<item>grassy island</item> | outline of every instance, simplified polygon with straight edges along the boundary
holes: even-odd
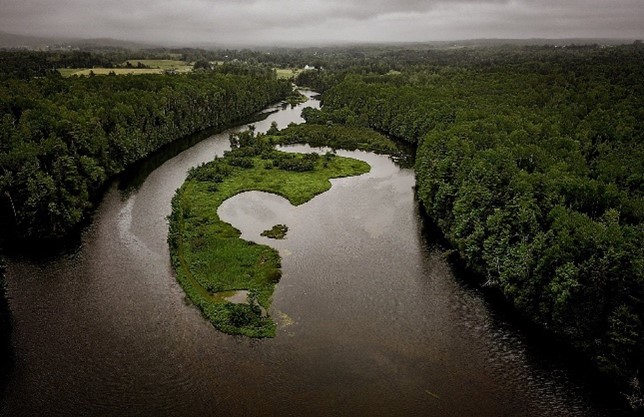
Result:
[[[288,231],[288,227],[286,225],[282,224],[276,224],[278,225],[274,225],[271,229],[263,231],[260,235],[273,239],[283,239],[285,238]]]
[[[242,192],[254,190],[274,193],[285,197],[294,205],[300,205],[332,187],[329,179],[363,174],[371,169],[365,162],[332,154],[295,154],[278,151],[274,147],[289,131],[278,132],[273,128],[270,136],[256,135],[252,130],[231,136],[231,151],[219,158],[191,170],[186,181],[173,198],[170,220],[169,245],[177,279],[188,296],[200,309],[206,318],[218,329],[229,334],[240,334],[252,337],[274,337],[276,326],[272,319],[261,311],[261,307],[268,312],[274,287],[281,277],[279,256],[277,251],[270,247],[242,240],[237,229],[219,219],[217,209],[227,199]],[[222,293],[236,290],[248,290],[248,304],[230,303]],[[306,129],[298,127],[302,141],[306,141]]]
[[[293,105],[301,104],[306,102],[307,100],[308,102],[308,97],[301,93],[299,90],[296,89],[292,91],[292,92],[286,99],[287,103]]]

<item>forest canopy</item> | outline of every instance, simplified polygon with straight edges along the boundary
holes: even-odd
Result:
[[[172,140],[209,127],[223,126],[288,96],[292,86],[276,79],[275,66],[296,75],[295,82],[323,93],[323,109],[304,111],[309,127],[292,127],[281,136],[282,143],[304,142],[362,147],[381,152],[391,152],[366,126],[415,146],[418,200],[471,270],[478,272],[486,286],[500,292],[522,315],[584,354],[598,369],[621,383],[644,384],[644,155],[644,48],[640,42],[632,45],[513,46],[440,48],[429,45],[370,46],[366,47],[209,51],[194,49],[93,54],[82,52],[0,52],[0,219],[3,232],[11,229],[23,238],[48,239],[66,236],[86,215],[105,180]],[[193,74],[61,78],[56,69],[71,67],[115,66],[134,58],[178,59],[198,63]],[[314,161],[279,159],[277,168],[306,171]],[[238,155],[230,161],[237,168],[250,162]]]
[[[635,380],[644,370],[644,156],[644,48],[635,45],[612,48],[592,48],[563,51],[539,49],[494,55],[462,64],[458,60],[420,63],[410,51],[411,62],[398,73],[383,74],[346,71],[307,72],[298,79],[325,89],[323,111],[311,114],[317,123],[341,123],[370,127],[417,146],[416,169],[419,198],[426,210],[469,267],[482,275],[487,286],[497,288],[523,315],[574,346],[594,362],[600,370],[622,381]]]
[[[197,73],[182,75],[97,76],[63,78],[56,74],[25,80],[10,76],[0,81],[0,203],[5,231],[12,229],[19,237],[44,240],[64,237],[81,222],[92,205],[92,199],[107,179],[122,171],[129,165],[174,140],[210,127],[220,127],[258,111],[288,95],[292,89],[286,81],[277,81],[271,73],[256,76],[213,73]]]

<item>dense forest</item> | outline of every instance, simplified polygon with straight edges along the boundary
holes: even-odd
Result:
[[[644,50],[635,45],[616,48],[573,49],[566,51],[537,48],[526,54],[500,55],[494,60],[471,60],[469,64],[411,65],[396,75],[321,74],[312,71],[300,78],[320,87],[320,81],[331,80],[323,97],[324,111],[309,114],[314,121],[369,126],[417,146],[416,166],[418,196],[427,211],[469,267],[482,275],[486,286],[497,288],[525,316],[574,346],[594,362],[600,371],[636,386],[644,368],[644,173]]]
[[[305,110],[308,128],[293,127],[281,136],[284,143],[299,142],[305,131],[308,141],[320,143],[349,136],[371,137],[358,127],[370,127],[416,147],[416,170],[419,201],[470,269],[477,272],[485,286],[497,290],[526,318],[585,355],[602,372],[624,387],[630,384],[634,406],[644,406],[641,389],[644,370],[644,112],[644,47],[639,43],[623,46],[567,45],[438,48],[419,45],[408,46],[209,51],[197,49],[89,52],[0,52],[0,228],[28,239],[62,238],[82,221],[106,180],[170,141],[208,127],[222,126],[289,95],[289,83],[276,80],[273,68],[315,67],[299,73],[295,81],[323,93],[323,110]],[[114,67],[127,59],[178,58],[195,64],[195,73],[183,75],[108,76],[61,78],[56,68]]]
[[[285,97],[292,89],[287,82],[277,80],[268,73],[264,77],[211,73],[172,75],[81,77],[63,78],[55,74],[45,77],[24,80],[14,77],[5,77],[0,84],[0,192],[5,230],[12,229],[21,237],[43,239],[63,237],[83,219],[97,191],[110,177],[169,142],[206,128],[222,126],[260,110],[269,104]]]

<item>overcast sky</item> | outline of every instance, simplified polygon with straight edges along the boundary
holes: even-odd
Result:
[[[262,44],[335,42],[340,41],[363,42],[453,40],[480,38],[566,38],[575,37],[644,39],[644,0],[383,0],[50,0],[0,0],[0,30],[13,33],[43,36],[72,37],[106,37],[128,40],[188,44],[192,42]]]

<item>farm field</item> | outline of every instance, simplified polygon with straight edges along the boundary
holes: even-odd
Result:
[[[83,75],[89,75],[91,71],[96,75],[107,75],[113,72],[117,75],[126,75],[131,74],[135,75],[148,74],[161,74],[168,70],[174,70],[180,73],[192,72],[192,65],[180,60],[128,60],[123,63],[129,62],[135,68],[63,68],[57,69],[63,77],[68,77],[74,75],[80,76]],[[150,68],[136,68],[138,62]]]
[[[296,77],[301,71],[302,73],[302,69],[296,68],[298,69],[282,68],[275,68],[276,73],[278,79],[288,79]]]

